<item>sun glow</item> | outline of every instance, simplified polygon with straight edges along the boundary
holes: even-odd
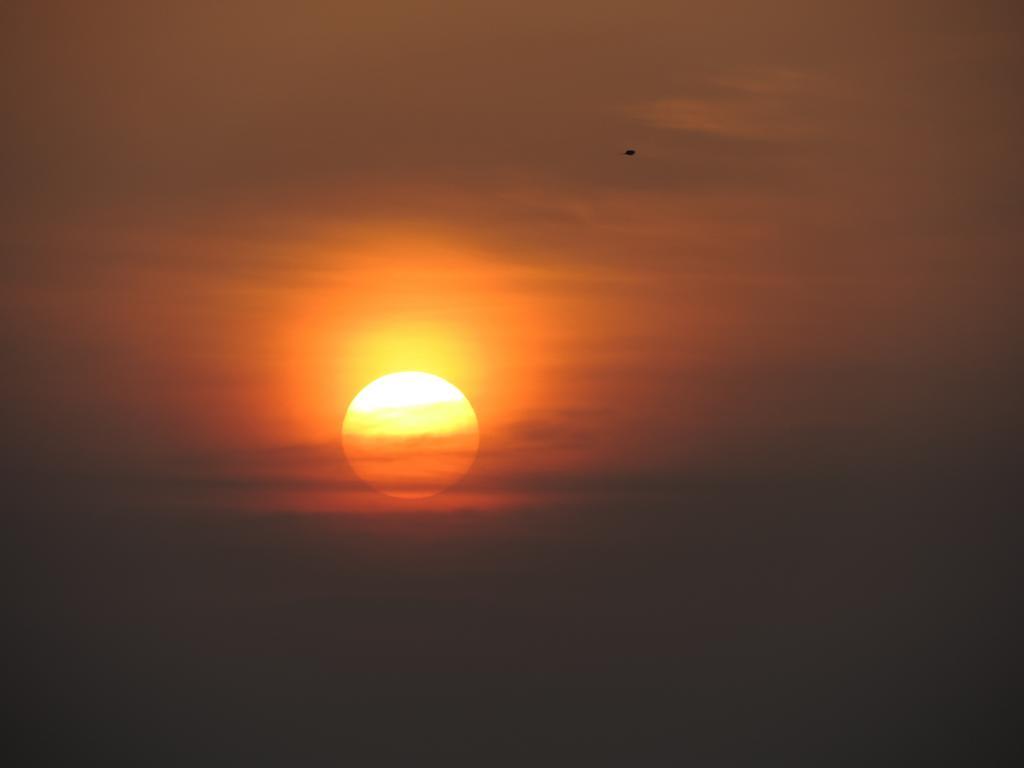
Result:
[[[303,263],[319,265],[309,282],[288,293],[290,303],[279,313],[288,319],[276,329],[286,364],[278,367],[281,409],[263,409],[264,418],[277,417],[294,444],[337,444],[339,427],[343,427],[344,466],[366,484],[324,492],[324,508],[396,509],[407,505],[390,497],[433,497],[416,509],[445,511],[496,507],[508,498],[508,490],[496,491],[499,480],[539,469],[548,471],[557,458],[551,450],[531,450],[534,439],[529,427],[549,412],[578,406],[578,395],[552,362],[572,337],[573,318],[559,312],[544,274],[528,264],[514,264],[462,242],[447,241],[429,233],[396,236],[392,233],[371,231],[357,247],[325,235],[325,250],[302,252]],[[445,447],[440,456],[424,450],[419,456],[413,448],[416,443]],[[436,397],[432,408],[410,409],[416,397]],[[395,372],[428,376],[388,379],[371,388],[366,385]],[[310,473],[326,472],[335,481],[339,466],[308,467]],[[471,403],[445,397],[460,389]],[[473,483],[458,482],[467,470],[473,473]],[[487,445],[486,453],[476,451],[479,440]]]
[[[479,447],[479,431],[475,412],[462,392],[445,380],[428,373],[407,371],[388,375],[373,381],[357,394],[348,408],[342,427],[343,448],[356,474],[367,483],[385,494],[401,498],[424,498],[437,494],[463,477],[472,465]]]

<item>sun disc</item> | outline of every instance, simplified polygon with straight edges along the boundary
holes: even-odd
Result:
[[[479,445],[479,430],[476,415],[468,400],[460,390],[440,377],[425,372],[407,371],[386,375],[372,382],[359,392],[349,405],[342,427],[343,448],[350,464],[357,475],[374,488],[388,495],[401,498],[425,498],[439,493],[461,479],[473,464]]]

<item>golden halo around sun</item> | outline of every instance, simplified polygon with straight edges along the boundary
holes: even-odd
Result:
[[[364,481],[382,493],[395,497],[412,499],[433,496],[454,484],[466,474],[475,460],[479,445],[479,429],[476,415],[468,400],[460,390],[440,377],[424,372],[407,371],[386,375],[370,383],[359,392],[348,407],[342,426],[342,441],[346,456],[355,473]]]

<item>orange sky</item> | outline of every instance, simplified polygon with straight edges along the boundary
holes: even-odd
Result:
[[[1016,417],[1009,395],[1019,367],[1014,289],[1020,245],[1021,112],[1014,94],[1020,51],[994,4],[962,4],[941,12],[931,4],[791,2],[478,4],[298,2],[286,12],[266,2],[151,4],[108,2],[32,4],[5,10],[2,82],[8,117],[2,130],[4,211],[3,344],[14,376],[3,383],[18,460],[101,472],[170,476],[191,500],[242,484],[265,504],[343,510],[367,503],[339,453],[340,420],[351,397],[371,379],[395,370],[422,369],[450,379],[470,397],[481,423],[481,459],[463,487],[438,505],[485,507],[567,494],[586,497],[610,478],[646,487],[706,473],[773,473],[891,461],[904,450],[923,461],[952,461],[993,422]]]
[[[1012,680],[1019,663],[1024,355],[1024,49],[1018,0],[0,0],[0,562],[4,567],[3,632],[11,765],[181,766],[859,766],[1006,765],[1021,741]],[[342,435],[347,405],[372,379],[410,369],[443,376],[470,400],[473,411],[444,383],[368,396]],[[389,431],[398,401],[415,409],[417,433]],[[392,475],[397,446],[417,458]]]

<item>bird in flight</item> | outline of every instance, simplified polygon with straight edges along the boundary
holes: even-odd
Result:
[[[627,156],[632,156],[636,155],[636,150],[632,148],[627,148],[623,154]]]

